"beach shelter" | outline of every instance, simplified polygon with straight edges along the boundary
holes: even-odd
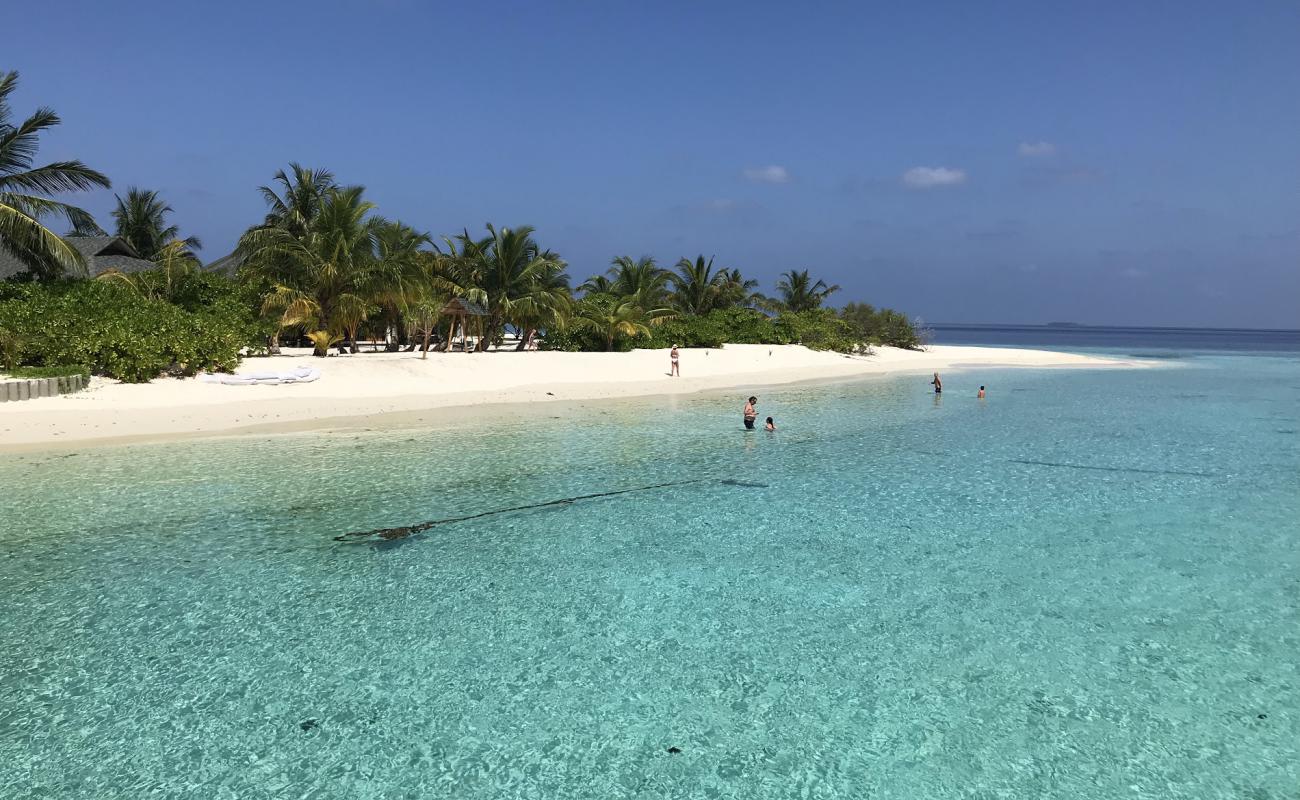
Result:
[[[461,298],[453,298],[441,309],[440,316],[451,316],[451,322],[447,338],[442,350],[450,352],[458,325],[461,331],[463,351],[471,352],[469,345],[469,321],[473,319],[477,338],[481,338],[483,334],[482,327],[484,317],[488,316],[488,312],[479,305]]]

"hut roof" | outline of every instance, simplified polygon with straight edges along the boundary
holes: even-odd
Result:
[[[128,273],[143,271],[155,268],[155,264],[139,257],[138,253],[124,240],[115,236],[66,236],[62,238],[83,256],[90,276],[95,276],[112,269]],[[0,248],[0,280],[27,272],[27,264]]]
[[[462,298],[452,298],[442,309],[441,314],[464,314],[472,316],[487,316],[488,312],[479,305]]]
[[[236,250],[207,264],[202,267],[202,271],[223,273],[229,277],[234,277],[239,268],[245,262],[245,256]]]

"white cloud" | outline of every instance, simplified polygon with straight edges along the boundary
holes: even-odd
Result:
[[[742,174],[747,180],[757,183],[780,184],[789,183],[791,176],[785,167],[777,165],[770,165],[761,167],[752,167],[744,169]]]
[[[1019,156],[1027,158],[1039,158],[1050,157],[1056,153],[1056,146],[1050,142],[1044,141],[1036,142],[1021,142],[1018,148]]]
[[[965,170],[945,167],[922,167],[918,166],[908,170],[902,175],[902,183],[912,188],[925,189],[944,186],[957,185],[965,182],[967,175]]]

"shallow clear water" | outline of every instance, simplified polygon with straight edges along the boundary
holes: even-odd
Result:
[[[695,397],[551,409],[465,428],[220,441],[29,456],[0,465],[0,797],[915,798],[1293,798],[1300,783],[1300,362],[1295,356],[1195,358],[1167,369],[1136,371],[1005,371],[947,375],[941,401],[916,377],[762,392],[759,408],[782,425],[777,435],[739,431],[739,397]],[[405,539],[336,536],[529,505],[539,507],[434,526]],[[550,505],[555,500],[631,489],[636,491]]]

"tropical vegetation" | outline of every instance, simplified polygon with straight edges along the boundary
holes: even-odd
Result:
[[[758,282],[704,254],[679,258],[668,270],[652,257],[616,256],[606,270],[573,287],[566,259],[541,244],[533,227],[494,225],[439,238],[406,223],[382,217],[362,186],[342,184],[327,170],[292,163],[259,189],[268,211],[241,236],[234,254],[220,261],[234,267],[232,275],[204,271],[196,255],[201,243],[172,220],[174,211],[158,191],[133,187],[115,200],[113,232],[156,268],[131,274],[109,269],[92,282],[64,278],[85,272],[82,256],[43,221],[61,215],[75,234],[105,234],[88,213],[53,198],[58,193],[110,186],[107,178],[74,160],[33,167],[38,135],[60,121],[46,108],[15,124],[7,104],[18,75],[0,75],[0,249],[27,267],[27,281],[0,284],[0,358],[8,368],[83,369],[129,381],[234,367],[242,353],[278,350],[282,339],[310,344],[321,357],[335,349],[356,354],[367,338],[393,350],[448,350],[454,342],[480,352],[514,339],[515,349],[626,350],[635,347],[717,347],[729,343],[790,344],[852,352],[876,343],[915,348],[922,343],[905,315],[855,302],[835,311],[827,302],[841,288],[814,277],[807,268],[782,272],[771,296],[761,294]],[[451,300],[459,300],[460,315],[442,313]]]
[[[80,208],[54,199],[53,195],[111,186],[107,177],[76,160],[60,161],[33,167],[40,134],[60,124],[61,120],[51,108],[40,108],[24,120],[15,121],[8,99],[17,87],[19,75],[13,71],[0,74],[0,249],[23,262],[34,277],[46,280],[57,278],[65,273],[85,274],[85,263],[81,254],[46,225],[50,218],[62,217],[74,228],[93,227],[94,221],[90,214]]]

